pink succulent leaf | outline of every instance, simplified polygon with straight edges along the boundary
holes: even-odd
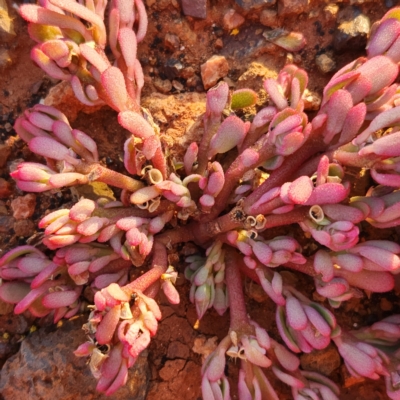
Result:
[[[343,270],[335,270],[335,275],[342,277],[352,286],[378,293],[386,292],[392,290],[394,286],[394,279],[391,273],[387,272],[375,271],[371,271],[363,270],[355,274],[346,270],[342,269]]]
[[[336,338],[335,342],[338,348],[340,354],[346,362],[358,375],[368,377],[372,379],[378,379],[379,376],[378,373],[383,371],[381,363],[382,362],[377,355],[368,354],[369,351],[366,352],[359,348],[356,344],[344,341],[340,338]]]
[[[279,343],[273,340],[272,344],[272,348],[275,355],[280,365],[287,370],[293,372],[297,370],[299,368],[300,362],[299,358],[288,350],[286,347]]]
[[[400,151],[397,149],[400,144],[400,132],[396,132],[386,135],[382,136],[371,144],[361,149],[359,153],[360,155],[375,154],[386,158],[393,157],[397,157],[400,155]]]
[[[275,144],[277,154],[283,156],[287,156],[292,154],[300,148],[304,143],[308,137],[310,133],[312,128],[311,124],[307,124],[303,131],[299,130],[296,130],[288,134],[279,136]],[[279,167],[279,160],[277,165],[272,167],[271,169],[275,169]]]
[[[279,274],[275,271],[271,283],[267,278],[261,268],[256,268],[255,270],[260,280],[260,283],[263,289],[266,293],[276,304],[281,305],[285,305],[286,301],[282,294],[282,288],[279,283],[282,279]]]
[[[71,74],[65,71],[57,65],[57,63],[50,58],[38,47],[34,47],[31,51],[31,57],[34,62],[50,76],[55,79],[57,79],[69,81],[72,78]]]
[[[379,55],[365,61],[357,70],[361,74],[358,80],[351,82],[346,88],[352,95],[354,104],[359,103],[366,95],[370,96],[377,93],[384,88],[390,86],[395,80],[398,74],[398,66],[390,58]],[[363,86],[368,86],[370,90],[364,90]],[[385,74],[381,74],[382,68],[385,70]]]
[[[314,349],[320,350],[324,349],[329,345],[331,341],[330,337],[325,336],[321,335],[315,334],[315,328],[311,326],[311,325],[310,321],[307,326],[304,330],[300,331],[297,332],[299,336],[301,335],[308,344]]]
[[[273,253],[271,249],[267,244],[262,242],[263,241],[254,241],[251,246],[252,246],[252,250],[254,254],[257,258],[262,264],[267,265],[271,262]]]
[[[71,224],[71,221],[69,217],[68,213],[67,213],[63,215],[56,219],[47,226],[45,230],[45,234],[48,235],[57,234],[76,233],[76,225]],[[58,232],[63,228],[65,228],[68,227],[67,229],[63,229],[63,232]]]
[[[157,151],[161,146],[159,139],[154,135],[145,139],[142,146],[142,152],[146,158],[148,160],[152,159],[155,155]]]
[[[315,187],[312,192],[310,196],[303,204],[306,205],[314,205],[329,204],[338,203],[346,199],[350,191],[350,188],[348,184],[334,183],[335,182],[330,183],[329,182],[319,186]]]
[[[221,153],[225,153],[237,146],[240,146],[243,141],[248,130],[248,126],[239,118],[233,115],[227,118],[223,121],[215,135],[211,138],[209,151],[208,158],[213,158],[216,154]]]
[[[376,182],[381,185],[393,187],[398,188],[400,185],[400,177],[397,173],[393,173],[389,171],[388,173],[383,173],[379,172],[380,166],[378,162],[377,164],[372,167],[371,172],[371,176],[374,180]]]
[[[360,210],[346,205],[340,204],[326,204],[322,206],[324,213],[329,219],[334,220],[343,220],[351,222],[354,224],[362,221],[365,219],[364,213]]]
[[[68,58],[70,51],[69,47],[68,46],[65,41],[59,40],[48,40],[40,46],[41,50],[50,58],[58,62],[61,60]],[[64,66],[63,67],[69,66],[68,65],[68,64]]]
[[[279,135],[285,134],[299,129],[303,122],[303,115],[287,108],[283,111],[278,113],[273,119],[271,123],[270,130],[269,134],[271,142],[273,143]]]
[[[286,319],[285,308],[282,306],[278,306],[276,310],[276,324],[278,328],[281,337],[285,343],[287,347],[295,353],[299,353],[302,351],[299,346],[294,336],[294,331],[289,329],[286,323]]]
[[[394,271],[400,269],[400,260],[399,256],[394,253],[399,253],[399,249],[395,246],[390,246],[386,249],[386,241],[382,241],[383,243],[367,241],[367,242],[361,244],[356,246],[352,249],[350,251],[359,255],[379,265],[383,270],[390,271]]]
[[[135,112],[131,111],[123,111],[118,114],[118,121],[121,125],[135,136],[140,138],[144,140],[156,134],[151,126],[142,116]]]
[[[115,260],[117,260],[121,257],[119,255],[115,253],[111,253],[111,254],[103,256],[103,257],[96,258],[92,261],[90,262],[89,271],[93,273],[96,273],[105,267],[111,262]]]
[[[367,141],[369,137],[377,131],[381,129],[395,126],[399,124],[400,120],[399,114],[400,106],[391,108],[380,113],[371,121],[370,125],[355,138],[352,142],[355,145],[361,145]],[[365,152],[366,150],[362,150]]]
[[[73,352],[75,356],[80,357],[85,357],[91,355],[96,346],[95,344],[89,341],[82,344]]]
[[[367,103],[367,110],[371,115],[375,112],[379,111],[383,111],[391,106],[394,102],[397,96],[398,84],[396,83],[384,89],[376,95],[369,99]],[[362,104],[364,103],[359,103]]]
[[[341,89],[351,82],[356,80],[360,76],[360,72],[356,70],[351,70],[356,63],[355,61],[344,67],[336,73],[334,75],[324,89],[324,94],[321,106],[322,108],[330,98],[336,91]]]
[[[94,48],[88,44],[87,43],[83,43],[79,45],[79,48],[83,57],[93,66],[100,72],[100,75],[102,73],[111,66],[110,63],[107,58],[104,57],[101,52],[99,52]]]
[[[137,46],[137,42],[135,33],[131,29],[126,27],[119,28],[118,37],[118,41],[125,63],[127,67],[127,76],[132,82],[134,79],[134,66],[136,58]]]
[[[302,305],[298,299],[293,296],[288,296],[286,299],[286,315],[288,323],[293,329],[298,330],[304,330],[307,325],[307,317]]]
[[[289,185],[286,185],[281,191],[281,196],[282,200],[292,203],[299,204],[305,204],[308,200],[312,194],[315,189],[312,180],[306,176],[302,176],[297,179]]]
[[[179,294],[174,285],[170,280],[166,280],[162,283],[161,287],[170,304],[179,304],[180,302],[180,298]]]
[[[121,270],[121,271],[114,273],[106,274],[102,274],[97,276],[92,284],[94,288],[101,289],[105,288],[111,284],[116,282],[119,284],[123,285],[127,283],[127,271]]]
[[[93,161],[97,162],[99,157],[98,154],[97,145],[95,141],[89,136],[83,132],[79,130],[73,128],[72,133],[72,134],[75,140],[82,146],[91,153],[93,159],[87,161]]]
[[[216,117],[220,117],[221,114],[227,104],[229,92],[229,88],[228,84],[224,82],[220,82],[220,83],[207,91],[206,104],[206,114],[210,116]]]
[[[0,288],[0,299],[7,303],[16,304],[26,297],[31,290],[31,289],[28,283],[14,281],[16,282],[3,282]]]
[[[79,297],[83,287],[79,287],[74,290],[68,290],[68,289],[60,291],[55,291],[51,293],[47,294],[43,297],[42,304],[46,307],[50,309],[54,309],[64,307],[68,307],[72,305]]]
[[[368,108],[365,105],[365,103],[359,103],[348,111],[341,130],[338,142],[335,146],[336,147],[339,145],[345,144],[352,141],[356,136],[361,128],[365,120],[366,113]]]
[[[275,79],[266,79],[264,82],[264,88],[269,95],[274,104],[276,105],[279,110],[282,110],[288,107],[288,103],[286,98],[285,98],[283,90]]]
[[[105,226],[109,224],[109,220],[106,218],[104,218],[93,216],[80,223],[77,227],[77,232],[85,236],[90,236],[98,232]]]
[[[73,75],[70,82],[71,83],[71,87],[77,99],[84,104],[88,106],[93,106],[103,102],[95,101],[91,99],[90,99],[86,92],[86,89],[78,77],[79,76]]]
[[[198,146],[196,142],[192,142],[188,147],[183,160],[186,175],[190,175],[192,172],[194,164],[197,158],[198,150]]]
[[[96,203],[92,200],[88,199],[82,199],[72,207],[69,213],[69,217],[74,221],[78,222],[82,222],[89,218],[92,214],[96,207]]]
[[[39,112],[34,109],[32,109],[29,113],[28,120],[35,126],[46,131],[52,131],[55,120],[48,115],[44,113]]]
[[[331,328],[329,325],[316,309],[313,308],[305,304],[304,309],[308,319],[313,326],[322,336],[329,337],[331,334]]]
[[[81,237],[81,235],[77,234],[67,234],[65,235],[57,235],[45,237],[43,240],[43,242],[49,249],[53,250],[76,243]]]
[[[53,276],[54,276],[64,268],[52,262],[51,262],[32,280],[31,284],[31,288],[33,289],[37,289],[47,281]]]
[[[39,155],[56,160],[60,161],[67,160],[69,161],[71,157],[69,154],[68,148],[51,138],[41,137],[34,137],[29,143],[29,147],[31,151]]]
[[[102,18],[98,15],[85,6],[75,2],[71,0],[49,0],[51,4],[56,6],[65,11],[69,12],[82,19],[90,23],[92,26],[91,32],[96,43],[102,48],[104,48],[106,44],[106,32],[104,23]],[[54,24],[55,26],[63,27],[58,24]],[[47,22],[47,25],[54,25],[52,24]]]
[[[89,267],[90,263],[90,261],[80,261],[69,266],[68,269],[68,273],[72,276],[79,275],[87,271]]]
[[[96,339],[99,344],[106,344],[110,343],[118,324],[121,312],[121,306],[117,305],[107,311],[97,328],[96,333]]]
[[[253,364],[264,368],[268,368],[272,363],[269,358],[265,356],[265,350],[261,348],[256,340],[252,338],[246,336],[242,336],[241,343],[242,347],[239,351],[239,354],[243,348],[244,354],[247,361]]]
[[[318,293],[322,296],[329,298],[335,298],[340,296],[349,291],[349,283],[343,278],[336,277],[325,283],[316,280],[316,288]]]
[[[16,122],[15,120],[14,128],[20,138],[27,143],[34,137],[36,136],[23,126],[23,124],[29,122],[25,120],[23,116],[18,118],[17,118]],[[45,132],[43,132],[43,136],[50,137],[50,135]]]
[[[138,13],[139,24],[136,33],[138,43],[139,43],[143,40],[145,36],[147,31],[148,21],[146,10],[144,4],[142,0],[135,0],[135,3],[136,9]]]
[[[123,75],[120,69],[116,67],[111,66],[101,74],[101,82],[107,94],[109,101],[109,105],[113,108],[118,112],[124,111],[128,109],[128,95]]]
[[[122,362],[120,369],[117,375],[114,380],[105,392],[106,395],[109,396],[116,392],[118,389],[126,384],[128,377],[128,368],[126,362]]]
[[[272,370],[273,372],[279,380],[283,382],[292,387],[299,388],[297,389],[302,388],[304,387],[304,383],[300,380],[289,374],[285,372],[284,372],[276,366],[272,366]]]
[[[23,245],[25,246],[19,246],[9,251],[0,258],[0,268],[22,256],[31,256],[36,258],[40,258],[44,260],[47,259],[46,255],[39,250],[33,246],[27,245]]]
[[[383,55],[393,44],[396,40],[400,34],[400,21],[394,18],[391,18],[386,20],[382,20],[378,27],[372,35],[369,40],[367,47],[367,53],[369,58],[379,55]]]
[[[19,301],[14,310],[15,315],[16,314],[20,314],[27,310],[31,305],[43,295],[51,288],[60,284],[60,282],[58,281],[48,281],[44,283],[43,283],[40,287],[33,289],[21,300]]]
[[[32,255],[33,256],[26,256],[17,261],[17,265],[18,269],[25,273],[30,275],[31,276],[35,276],[39,273],[51,262],[49,259],[45,259],[40,257],[36,257]]]
[[[53,121],[52,128],[53,133],[56,138],[63,144],[71,148],[74,147],[76,148],[76,144],[74,138],[72,134],[72,130],[69,124],[64,121]]]
[[[396,372],[391,372],[390,376],[385,376],[386,390],[386,392],[388,396],[391,400],[399,400],[400,398],[400,391],[397,386],[396,384],[398,381],[398,373]]]
[[[66,186],[71,186],[81,184],[85,184],[89,182],[89,180],[87,176],[79,173],[71,172],[64,172],[66,173],[55,174],[51,176],[49,180],[49,184],[54,188],[60,188]]]
[[[343,268],[349,271],[354,272],[359,272],[364,268],[365,264],[363,261],[362,257],[359,256],[354,254],[339,253],[335,255],[334,254],[332,258],[337,267]]]

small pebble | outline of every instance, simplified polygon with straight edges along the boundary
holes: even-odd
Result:
[[[336,68],[336,63],[332,57],[332,54],[328,53],[324,53],[324,54],[317,55],[315,60],[317,66],[320,71],[324,73],[328,73],[334,71]]]
[[[208,89],[215,85],[219,80],[227,75],[229,71],[229,65],[225,57],[218,55],[214,55],[203,64],[201,66],[201,75],[203,83],[205,89]]]
[[[244,17],[237,12],[233,9],[229,9],[225,14],[223,18],[223,22],[222,23],[225,30],[230,31],[234,29],[239,28],[245,21]]]
[[[172,82],[167,79],[163,80],[157,77],[157,78],[154,79],[153,83],[156,89],[160,92],[165,94],[170,92],[172,88]]]
[[[32,216],[35,210],[36,204],[36,197],[32,192],[24,196],[19,196],[11,201],[11,207],[13,211],[13,217],[18,220],[26,219]]]

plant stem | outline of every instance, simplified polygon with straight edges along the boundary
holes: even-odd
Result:
[[[76,166],[75,165],[76,172],[87,176],[90,182],[102,182],[108,185],[120,188],[121,189],[125,189],[129,192],[134,192],[144,186],[143,182],[137,180],[125,175],[102,166],[102,165],[96,163],[94,164],[88,164],[83,162]]]
[[[323,151],[327,146],[323,141],[323,139],[320,134],[319,130],[312,132],[306,143],[293,154],[286,158],[282,166],[272,172],[268,179],[248,196],[243,203],[243,208],[246,214],[251,215],[257,215],[252,206],[258,201],[261,196],[273,188],[282,186],[286,182],[290,181],[293,176],[304,163],[304,162],[312,157],[317,153]]]
[[[249,331],[251,327],[247,314],[242,284],[242,278],[240,273],[238,260],[241,260],[236,251],[231,248],[227,248],[225,257],[226,267],[226,272],[225,279],[229,296],[230,316],[230,330],[244,334],[244,333]]]
[[[209,221],[215,218],[223,211],[232,192],[235,187],[246,172],[253,169],[275,155],[275,148],[269,144],[264,143],[264,139],[260,139],[256,144],[252,146],[244,152],[241,153],[234,161],[225,173],[225,183],[221,191],[215,199],[215,204],[209,214],[203,219]],[[250,163],[247,159],[249,154],[247,150],[257,152],[258,156],[257,161]]]
[[[168,267],[168,263],[166,247],[159,240],[155,240],[153,245],[153,249],[152,268],[148,271],[133,281],[123,287],[122,289],[132,295],[135,291],[144,291],[160,279],[161,275],[166,271]]]

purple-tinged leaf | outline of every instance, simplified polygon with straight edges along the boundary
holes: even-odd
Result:
[[[286,314],[288,323],[293,329],[298,330],[302,330],[306,328],[307,324],[307,317],[305,313],[302,305],[298,299],[292,296],[288,296],[286,299]]]

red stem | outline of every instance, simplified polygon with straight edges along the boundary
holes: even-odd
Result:
[[[243,291],[242,279],[239,268],[239,261],[241,259],[236,251],[231,248],[227,248],[225,257],[226,267],[226,272],[225,279],[229,295],[230,317],[230,330],[236,332],[245,333],[242,331],[248,331],[250,326],[249,324]]]
[[[243,208],[246,214],[251,215],[256,215],[256,212],[252,208],[253,204],[257,202],[261,196],[273,188],[279,187],[284,183],[290,181],[293,176],[296,172],[304,163],[304,162],[312,157],[317,153],[323,151],[327,146],[324,142],[319,130],[313,131],[305,144],[293,154],[287,157],[283,165],[276,170],[272,172],[268,179],[244,200]]]
[[[136,291],[144,292],[149,287],[160,279],[162,274],[166,271],[168,267],[168,263],[166,247],[159,240],[155,240],[153,247],[153,251],[152,268],[148,271],[132,282],[124,286],[122,289],[128,293],[132,294]]]

